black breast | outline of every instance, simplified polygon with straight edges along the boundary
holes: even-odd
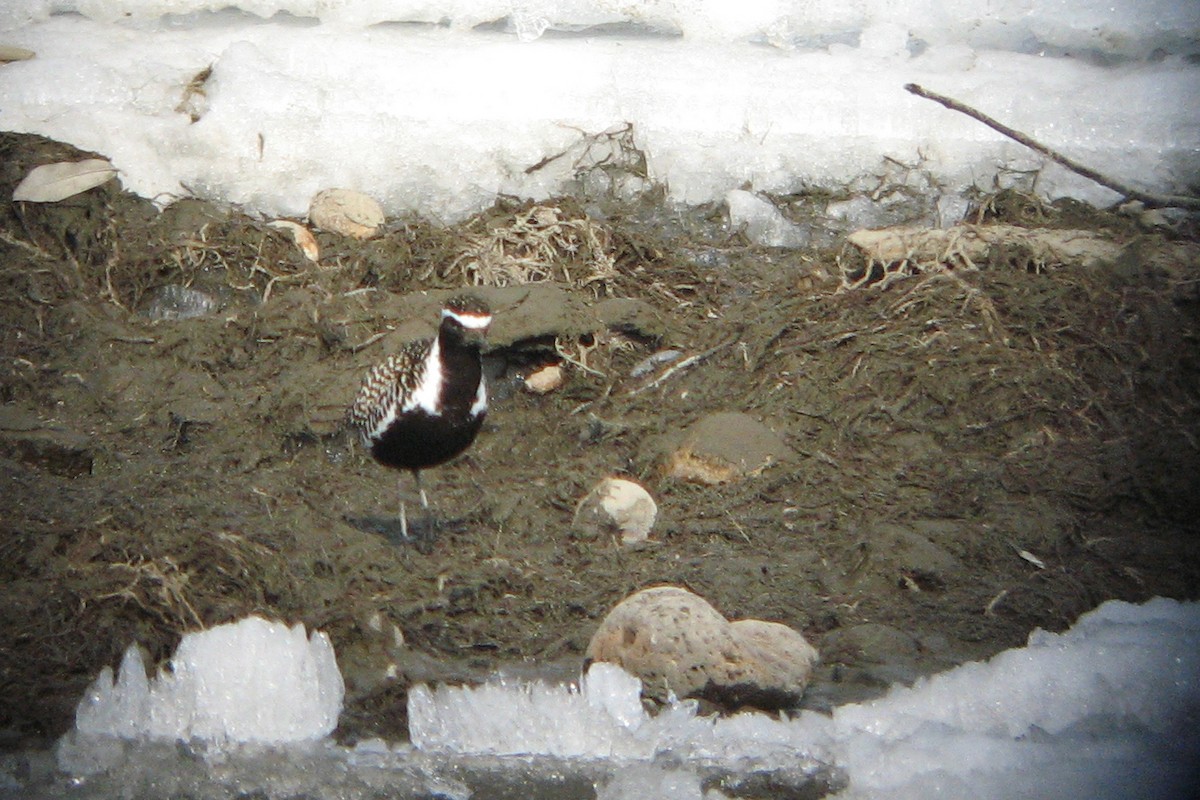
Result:
[[[462,346],[444,348],[441,353],[442,385],[438,414],[431,414],[419,407],[398,415],[396,419],[379,438],[371,442],[371,454],[384,465],[403,469],[423,469],[441,464],[460,454],[472,444],[480,429],[487,409],[474,409],[483,377],[479,348]]]
[[[485,415],[452,418],[447,416],[433,416],[421,411],[399,417],[378,439],[372,440],[371,451],[375,459],[390,467],[415,470],[436,466],[453,458],[469,447],[477,436]]]

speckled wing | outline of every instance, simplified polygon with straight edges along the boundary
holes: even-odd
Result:
[[[426,339],[409,342],[401,350],[370,370],[363,382],[348,414],[349,424],[367,440],[377,439],[393,423],[416,389],[422,382],[433,340]]]

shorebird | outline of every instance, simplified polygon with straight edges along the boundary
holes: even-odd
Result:
[[[408,343],[400,351],[369,370],[348,413],[348,425],[356,430],[376,461],[386,466],[412,472],[433,538],[433,525],[427,495],[421,483],[421,471],[444,463],[465,451],[475,440],[487,411],[487,393],[481,358],[482,339],[493,317],[485,302],[471,295],[457,295],[444,303],[437,336]],[[402,536],[409,541],[406,508],[401,487],[400,517]]]

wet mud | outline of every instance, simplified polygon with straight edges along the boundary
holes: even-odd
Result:
[[[1089,229],[1119,247],[1104,263],[1051,263],[1016,245],[968,268],[869,264],[843,242],[803,251],[757,247],[723,223],[720,209],[671,210],[655,198],[505,202],[456,227],[399,218],[368,242],[318,232],[320,263],[308,262],[287,233],[235,210],[184,199],[161,211],[110,183],[56,204],[0,203],[0,746],[43,745],[67,730],[84,687],[134,639],[165,660],[184,632],[258,612],[330,633],[349,687],[339,739],[405,738],[405,692],[413,682],[475,680],[501,667],[513,674],[571,675],[606,611],[636,589],[667,583],[690,587],[728,617],[776,620],[800,630],[822,651],[822,666],[803,703],[816,709],[881,693],[887,685],[1020,645],[1035,627],[1059,630],[1104,600],[1200,595],[1200,244],[1188,226],[1150,231],[1117,214],[1009,194],[979,200],[975,220],[1030,229]],[[377,466],[341,429],[345,411],[365,371],[410,338],[431,333],[442,298],[476,283],[497,314],[487,354],[492,406],[476,445],[463,457],[424,475],[439,529],[427,553],[388,538],[402,493],[413,503],[412,479]],[[666,465],[691,426],[714,412],[744,412],[776,433],[787,450],[762,470],[710,486],[670,477]],[[571,528],[577,502],[610,474],[641,481],[660,506],[650,541],[629,547],[601,531]],[[68,147],[34,137],[0,134],[0,197],[34,165],[80,156]],[[545,395],[526,390],[524,376],[550,362],[563,365],[566,383]]]

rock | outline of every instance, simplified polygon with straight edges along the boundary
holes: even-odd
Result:
[[[623,544],[632,544],[645,541],[656,520],[657,514],[657,505],[649,493],[637,483],[621,478],[609,477],[602,481],[578,504],[572,526],[594,536],[615,532],[619,533]]]
[[[558,364],[552,364],[537,369],[524,379],[524,385],[527,390],[535,394],[546,394],[561,387],[564,380],[563,370]]]
[[[0,45],[0,63],[7,63],[15,61],[28,60],[35,57],[35,52],[26,48],[10,45]]]
[[[948,644],[926,637],[919,639],[907,631],[877,623],[866,623],[859,625],[834,629],[824,634],[821,640],[822,667],[805,696],[805,709],[829,713],[836,707],[851,703],[862,703],[877,698],[895,684],[910,685],[922,676],[958,665],[974,657],[972,653],[960,652],[951,657]]]
[[[586,654],[588,660],[614,663],[643,680],[644,694],[662,700],[672,693],[679,697],[696,696],[712,679],[712,674],[719,671],[719,664],[713,662],[713,654],[733,650],[732,637],[727,620],[699,596],[681,588],[666,586],[643,590],[625,599],[610,611],[590,641]]]
[[[309,221],[320,229],[341,234],[359,239],[367,239],[377,234],[385,221],[385,215],[379,203],[372,198],[360,192],[346,189],[328,189],[318,192],[312,199],[309,211]]]
[[[587,660],[612,662],[643,680],[643,694],[663,702],[670,696],[702,698],[727,707],[750,705],[768,710],[794,706],[799,701],[818,658],[817,651],[797,632],[781,624],[752,620],[730,623],[704,599],[680,587],[664,586],[639,591],[619,603],[602,622],[587,648]]]
[[[781,707],[794,704],[803,692],[819,656],[817,650],[798,632],[783,624],[753,619],[736,620],[730,624],[734,638],[749,656],[749,663],[755,666],[748,683],[764,696],[774,691],[781,695],[776,702],[764,703],[762,697],[756,702],[744,701],[748,704]],[[788,702],[789,687],[797,687],[795,698]]]
[[[870,528],[867,536],[869,556],[883,574],[890,573],[894,581],[903,583],[911,589],[930,590],[941,590],[965,570],[962,562],[943,547],[905,526],[893,523],[880,522]]]
[[[758,475],[770,465],[791,457],[792,451],[774,431],[745,414],[734,412],[720,412],[706,416],[689,428],[679,445],[668,455],[665,467],[667,476],[682,480],[713,485]]]

